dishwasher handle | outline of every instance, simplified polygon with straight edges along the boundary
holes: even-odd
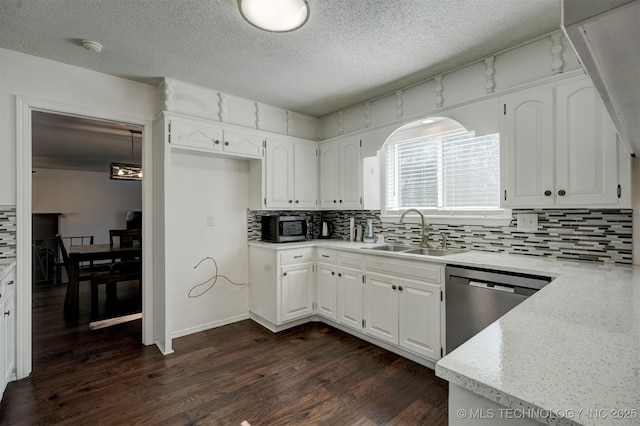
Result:
[[[468,283],[471,286],[489,289],[503,292],[508,293],[515,293],[515,289],[514,287],[497,284],[489,284],[482,282],[470,280]]]

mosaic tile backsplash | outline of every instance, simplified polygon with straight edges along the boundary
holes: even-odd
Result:
[[[552,210],[540,209],[513,209],[513,222],[507,227],[494,227],[475,225],[429,225],[429,246],[434,247],[441,247],[442,232],[446,234],[449,248],[542,256],[560,259],[568,259],[620,264],[632,264],[632,210],[609,209],[601,210],[577,209]],[[372,219],[375,233],[384,235],[385,242],[412,244],[420,244],[420,224],[381,223],[379,211],[300,211],[295,213],[310,216],[310,224],[308,238],[316,238],[320,232],[320,225],[322,220],[330,221],[334,226],[333,238],[349,239],[349,219],[354,216],[356,225],[365,229],[367,219]],[[292,214],[292,212],[256,211],[248,211],[248,240],[259,240],[261,231],[260,216],[267,214]],[[518,230],[516,226],[516,217],[517,213],[537,213],[538,219],[539,231],[527,232]]]
[[[0,206],[0,258],[10,258],[12,259],[16,257],[16,210],[15,206]]]

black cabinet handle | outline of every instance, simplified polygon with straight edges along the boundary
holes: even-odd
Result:
[[[544,193],[544,195],[548,197],[552,195],[552,191],[548,190],[547,189]]]
[[[6,312],[3,314],[6,316],[10,316],[10,310]]]
[[[293,200],[288,200],[288,203],[293,203]]]
[[[396,288],[396,285],[392,285],[392,289],[395,290],[396,290],[397,286]]]
[[[566,191],[564,190],[559,190],[558,193],[559,196],[564,196],[566,195]]]
[[[339,203],[342,203],[343,201],[344,200],[339,200]]]
[[[335,200],[333,200],[333,203],[337,203],[337,201]]]
[[[299,203],[299,200],[295,200],[295,203]]]
[[[13,285],[14,283],[14,281],[12,280],[8,282],[7,285]]]
[[[322,257],[327,258],[331,257],[330,256],[325,254],[322,254]]]
[[[295,255],[293,258],[296,259],[301,258],[304,256],[302,255]]]

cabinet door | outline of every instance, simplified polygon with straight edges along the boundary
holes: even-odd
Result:
[[[338,288],[337,303],[337,321],[342,324],[361,332],[363,328],[362,322],[363,316],[363,294],[362,271],[341,267],[338,270],[338,280],[337,284]]]
[[[7,384],[5,376],[5,363],[6,355],[5,353],[7,345],[7,341],[5,337],[6,332],[5,329],[5,319],[4,312],[0,312],[0,398],[1,398]],[[4,296],[0,297],[0,302],[4,301]],[[0,308],[2,308],[2,303],[0,303]],[[0,291],[2,291],[1,286],[0,287]]]
[[[503,175],[503,193],[501,198],[506,207],[537,207],[550,206],[554,204],[555,173],[554,154],[554,101],[552,88],[541,89],[537,88],[512,94],[502,98],[504,110],[501,135],[501,167]]]
[[[337,296],[336,292],[337,286],[337,275],[335,271],[335,265],[330,265],[319,263],[317,265],[317,298],[316,296],[317,306],[316,313],[333,320],[337,318],[336,310]]]
[[[263,137],[246,133],[228,130],[224,130],[224,142],[222,148],[224,152],[231,154],[236,154],[245,157],[261,158],[263,153],[264,139]]]
[[[294,146],[294,202],[295,208],[317,208],[317,194],[318,190],[317,179],[318,168],[317,151],[317,146],[313,144],[299,143],[295,142]]]
[[[293,205],[293,186],[294,182],[293,171],[293,164],[294,158],[292,142],[271,139],[266,142],[265,169],[266,194],[265,195],[267,208],[283,208],[290,209]]]
[[[359,209],[362,207],[361,200],[361,176],[360,139],[356,137],[340,140],[338,157],[339,163],[339,200],[338,207],[346,209]]]
[[[617,135],[612,123],[597,94],[589,81],[584,80],[556,87],[557,116],[556,135],[556,160],[557,164],[556,181],[556,202],[558,206],[575,206],[614,205],[618,204],[617,187],[618,183],[617,146]]]
[[[16,343],[15,338],[15,319],[16,315],[15,308],[15,298],[12,293],[3,303],[3,329],[4,339],[2,353],[4,359],[3,364],[3,380],[4,386],[10,379],[15,366]]]
[[[282,267],[281,285],[280,292],[280,322],[283,322],[300,318],[310,315],[313,311],[313,263],[302,263]]]
[[[335,142],[331,142],[320,145],[320,207],[325,208],[330,208],[334,209],[338,207],[338,185],[339,179],[338,172],[339,168],[338,163],[338,144]]]
[[[173,119],[170,123],[170,128],[169,139],[171,144],[200,150],[213,151],[222,151],[222,128],[199,123],[185,122]]]
[[[441,306],[440,294],[441,286],[405,279],[399,279],[399,342],[400,346],[420,355],[436,360],[440,358],[441,338],[440,310]]]
[[[375,274],[367,273],[366,277],[365,294],[366,316],[365,314],[366,331],[367,333],[380,339],[398,345],[398,278]]]

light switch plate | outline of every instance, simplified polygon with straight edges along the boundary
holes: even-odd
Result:
[[[538,213],[517,213],[517,229],[523,231],[538,231]]]
[[[207,216],[207,225],[208,227],[212,227],[215,226],[215,217],[213,216]]]

